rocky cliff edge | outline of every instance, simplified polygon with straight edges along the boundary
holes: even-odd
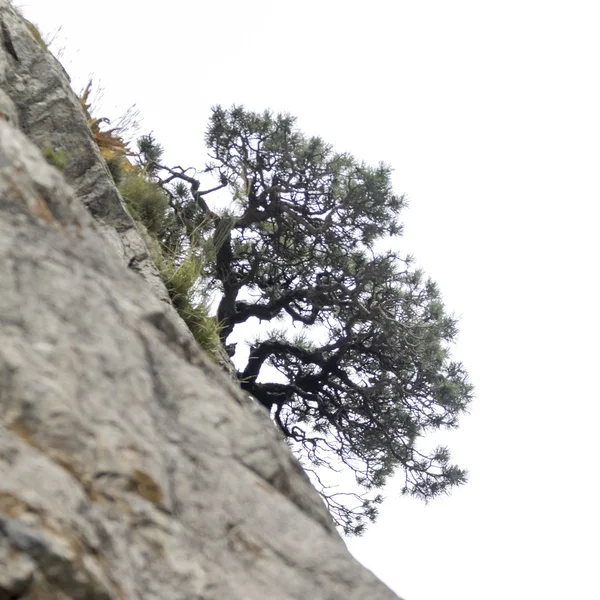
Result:
[[[295,600],[390,600],[396,596],[350,556],[315,490],[262,411],[202,354],[172,307],[142,239],[121,200],[93,140],[79,104],[59,63],[37,41],[7,0],[0,0],[0,415],[0,599]],[[63,176],[45,162],[40,148],[58,147],[73,158]]]

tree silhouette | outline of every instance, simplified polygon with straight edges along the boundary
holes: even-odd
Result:
[[[236,327],[257,318],[260,332],[249,344],[249,356],[238,372],[240,385],[266,408],[307,469],[312,470],[332,514],[346,533],[360,534],[367,521],[375,519],[380,490],[392,473],[402,469],[406,477],[402,491],[427,500],[466,481],[466,472],[452,464],[446,447],[424,453],[417,444],[427,431],[456,427],[458,418],[468,407],[473,391],[463,366],[450,359],[448,349],[456,335],[456,321],[445,312],[437,286],[412,265],[412,259],[378,247],[384,240],[402,234],[398,216],[406,200],[393,192],[389,166],[370,167],[345,154],[337,153],[319,138],[303,136],[289,115],[258,114],[238,107],[227,109],[214,107],[206,136],[210,160],[203,173],[212,175],[217,183],[204,191],[194,170],[160,165],[155,140],[147,137],[140,143],[141,157],[169,193],[172,208],[187,237],[200,236],[204,248],[207,276],[213,278],[221,294],[217,312],[223,342],[232,356],[236,345],[226,343]],[[337,468],[341,464],[351,471],[363,492],[335,492],[325,485],[313,466]],[[206,200],[216,190],[229,191],[234,208],[219,211]]]

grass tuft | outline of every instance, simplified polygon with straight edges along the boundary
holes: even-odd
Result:
[[[119,189],[130,212],[135,219],[143,224],[147,232],[146,240],[152,258],[165,284],[173,305],[192,333],[199,346],[214,360],[219,363],[223,355],[219,334],[219,325],[215,317],[210,315],[210,296],[206,288],[202,286],[204,264],[200,250],[192,246],[182,250],[177,239],[168,239],[177,228],[174,213],[170,207],[167,194],[159,185],[146,178],[143,172],[126,173]]]

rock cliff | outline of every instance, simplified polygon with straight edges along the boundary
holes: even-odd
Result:
[[[167,292],[97,150],[78,101],[60,64],[42,47],[7,0],[0,0],[0,340],[0,599],[137,599],[141,600],[390,599],[397,597],[351,557],[314,489],[261,408],[254,405],[201,351],[169,302]],[[71,158],[63,176],[44,161],[41,148],[58,148]]]

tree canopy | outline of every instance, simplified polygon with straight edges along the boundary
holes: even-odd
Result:
[[[446,313],[437,286],[413,266],[412,258],[383,248],[385,241],[402,234],[399,216],[406,200],[392,190],[391,170],[387,165],[369,166],[298,130],[293,116],[214,107],[205,140],[211,160],[202,171],[162,165],[160,148],[150,135],[139,141],[141,162],[168,193],[174,225],[163,234],[163,243],[173,246],[202,243],[206,277],[213,280],[220,294],[217,311],[221,340],[233,357],[237,347],[226,344],[232,331],[254,318],[260,321],[259,333],[249,341],[249,352],[238,372],[239,385],[269,410],[273,419],[307,468],[345,465],[365,493],[339,492],[323,484],[322,494],[335,520],[346,533],[361,533],[366,521],[375,519],[380,490],[393,472],[404,470],[403,492],[428,500],[466,481],[466,472],[451,463],[447,447],[425,452],[418,444],[428,431],[457,426],[459,416],[467,410],[473,392],[464,367],[450,358],[449,349],[457,333],[456,320]],[[233,202],[224,210],[209,200],[226,192]],[[215,182],[203,189],[200,179]],[[239,365],[241,352],[234,356]]]

